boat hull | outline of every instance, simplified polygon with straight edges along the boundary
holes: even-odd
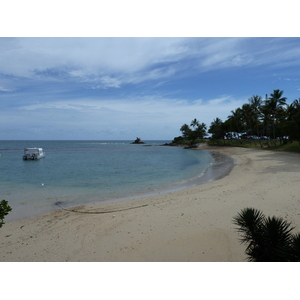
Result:
[[[23,158],[23,160],[38,160],[46,157],[44,156],[46,155],[38,155],[40,156],[33,155],[35,156],[31,155],[32,156],[28,155],[24,155]]]
[[[42,148],[25,148],[24,151],[23,160],[38,160],[45,157],[45,153]]]

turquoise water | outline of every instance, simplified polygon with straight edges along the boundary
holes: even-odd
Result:
[[[130,144],[131,141],[0,141],[0,200],[6,199],[14,210],[6,217],[7,221],[19,218],[27,217],[53,210],[57,201],[63,202],[65,207],[89,203],[94,203],[131,195],[139,193],[145,193],[159,189],[163,187],[180,183],[201,175],[213,161],[209,151],[203,150],[187,150],[177,147],[158,146],[171,141],[146,141],[147,145],[138,145]],[[24,147],[42,147],[46,153],[46,158],[36,161],[22,161]]]

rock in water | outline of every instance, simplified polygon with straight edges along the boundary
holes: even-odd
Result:
[[[145,142],[143,142],[138,136],[135,141],[130,144],[145,144]]]

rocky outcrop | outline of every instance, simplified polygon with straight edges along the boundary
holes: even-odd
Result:
[[[137,137],[135,141],[130,144],[145,144],[145,142],[144,142],[139,138]]]

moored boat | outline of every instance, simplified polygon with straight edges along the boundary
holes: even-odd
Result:
[[[24,151],[23,160],[37,160],[45,157],[45,153],[42,148],[25,148]]]

